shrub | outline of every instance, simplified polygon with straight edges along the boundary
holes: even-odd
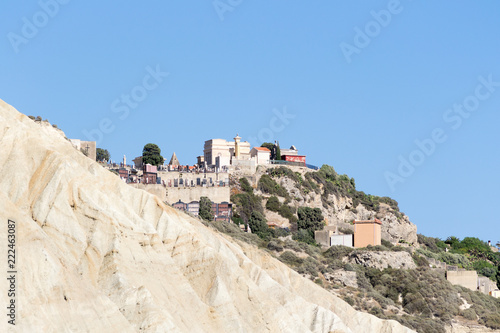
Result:
[[[248,180],[248,179],[243,177],[239,179],[240,185],[243,191],[249,193],[253,193],[253,189]]]
[[[285,251],[280,255],[278,259],[284,263],[291,266],[298,266],[302,264],[303,260],[295,255],[294,253],[289,251]]]
[[[289,195],[286,189],[274,181],[269,175],[265,174],[264,173],[259,180],[258,185],[259,190],[260,190],[264,193],[270,194],[274,194],[283,197],[289,197]]]
[[[300,181],[301,179],[300,174],[298,174],[294,172],[290,169],[286,167],[282,166],[275,168],[269,170],[268,172],[271,177],[276,178],[283,177],[287,177],[294,181],[294,182],[298,183],[302,182]]]
[[[491,313],[482,318],[482,320],[487,327],[494,329],[500,329],[500,314],[498,313]]]
[[[381,240],[381,245],[389,249],[390,249],[394,246],[393,245],[391,242],[384,239]]]
[[[280,203],[279,199],[275,196],[271,196],[267,201],[266,205],[266,209],[276,212],[278,212],[280,209],[281,204]]]
[[[288,219],[291,224],[296,223],[297,221],[297,217],[293,214],[295,214],[296,210],[295,208],[290,206],[286,204],[283,204],[280,208],[278,213],[283,217]]]
[[[287,239],[286,241],[285,239],[284,247],[292,250],[297,252],[301,252],[303,251],[298,242],[295,242],[297,241]]]
[[[429,267],[429,263],[425,257],[418,255],[416,253],[413,255],[413,259],[415,263],[418,267]]]
[[[284,237],[288,236],[290,233],[287,227],[286,229],[281,228],[277,228],[275,229],[271,229],[272,233],[275,238]]]
[[[349,304],[349,305],[354,306],[355,302],[352,298],[353,297],[347,296],[346,296],[342,299]]]
[[[293,239],[299,242],[302,242],[307,244],[316,245],[316,241],[315,241],[314,237],[312,237],[310,232],[306,230],[302,229],[300,229],[293,235]]]
[[[468,320],[477,320],[477,316],[475,310],[471,308],[464,310],[459,314],[463,317]]]
[[[284,248],[283,247],[282,245],[281,245],[277,242],[273,240],[268,243],[267,248],[272,251],[282,252]]]
[[[297,272],[301,274],[308,274],[314,277],[318,276],[318,268],[321,264],[316,260],[310,257],[307,257],[298,268]]]
[[[340,245],[334,245],[336,246],[332,246],[322,254],[327,258],[340,259],[341,259],[346,256],[350,254],[350,253],[355,250],[353,248]]]
[[[263,214],[257,211],[253,211],[250,218],[248,221],[248,224],[250,227],[253,233],[259,236],[260,238],[265,239],[270,239],[272,233],[267,224],[267,222]]]

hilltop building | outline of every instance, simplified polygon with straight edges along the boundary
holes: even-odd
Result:
[[[213,139],[205,141],[204,150],[204,156],[203,160],[208,166],[220,168],[224,166],[228,166],[232,165],[233,160],[250,160],[250,143],[246,141],[241,143],[241,139],[238,135],[234,138],[234,142],[230,142],[223,139]]]
[[[280,147],[280,152],[281,156],[285,156],[283,155],[290,156],[296,156],[298,155],[298,151],[296,147],[293,145],[288,149],[281,149]]]
[[[271,152],[268,148],[262,147],[255,147],[251,149],[250,155],[252,160],[255,160],[256,165],[265,165],[270,163],[270,160]]]

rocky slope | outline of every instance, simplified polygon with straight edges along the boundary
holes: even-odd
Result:
[[[287,190],[290,195],[291,201],[290,205],[297,207],[305,206],[313,208],[318,208],[322,210],[322,214],[326,218],[328,225],[346,229],[354,229],[350,221],[357,220],[364,220],[376,218],[382,220],[382,238],[393,243],[397,243],[402,240],[411,244],[417,244],[417,229],[416,225],[412,223],[406,215],[396,211],[388,205],[382,202],[377,209],[367,207],[360,203],[356,203],[353,199],[347,196],[338,194],[328,194],[327,198],[322,197],[322,193],[324,189],[323,185],[316,183],[320,190],[305,193],[300,183],[285,176],[274,178],[278,184]],[[234,178],[245,176],[252,182],[255,187],[258,187],[258,182],[261,177],[269,172],[269,167],[259,166],[256,175],[252,177],[244,173],[239,174]],[[270,222],[274,222],[279,225],[286,226],[290,225],[282,218],[276,218],[276,214],[266,211],[266,217]],[[287,167],[294,172],[300,175],[302,179],[306,179],[306,173],[315,172],[311,170],[298,167]],[[271,196],[258,190],[255,192],[266,198]]]
[[[130,187],[73,148],[56,129],[37,124],[0,100],[0,216],[3,226],[0,231],[0,244],[7,244],[7,219],[15,221],[17,232],[17,314],[15,331],[30,332],[133,332],[137,331],[170,332],[411,332],[395,321],[384,321],[370,315],[357,312],[345,302],[296,273],[261,250],[232,240],[203,225],[198,221],[163,204],[157,197]],[[7,280],[0,278],[0,304],[7,304]],[[0,332],[15,330],[4,317],[0,325]],[[7,267],[6,256],[2,254],[0,261],[2,269]]]

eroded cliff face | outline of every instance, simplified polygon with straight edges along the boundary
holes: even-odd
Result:
[[[11,219],[17,224],[17,314],[15,332],[135,332],[140,330],[157,332],[412,332],[396,322],[382,320],[370,315],[357,312],[345,302],[301,276],[263,251],[246,244],[241,244],[203,225],[199,221],[163,204],[157,197],[124,184],[114,175],[80,153],[55,129],[37,124],[0,100],[0,215],[2,227]],[[8,304],[6,278],[0,278],[0,304]],[[7,227],[0,229],[0,244],[7,244]],[[3,315],[0,331],[14,331]],[[7,267],[6,256],[1,255],[0,267]]]

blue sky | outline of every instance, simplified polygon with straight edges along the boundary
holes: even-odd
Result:
[[[271,1],[253,0],[120,2],[114,3],[51,0],[23,2],[8,0],[0,4],[0,97],[27,115],[39,115],[62,128],[70,138],[95,137],[117,162],[125,154],[129,161],[140,154],[145,143],[157,143],[167,159],[175,151],[181,163],[191,165],[202,152],[204,141],[213,138],[231,139],[237,133],[257,146],[264,140],[279,140],[282,147],[294,145],[315,165],[330,164],[339,172],[355,178],[358,189],[371,194],[394,197],[422,234],[441,238],[474,236],[495,242],[500,240],[497,214],[500,158],[498,153],[500,109],[500,37],[500,2],[491,0],[442,2],[420,1]]]

